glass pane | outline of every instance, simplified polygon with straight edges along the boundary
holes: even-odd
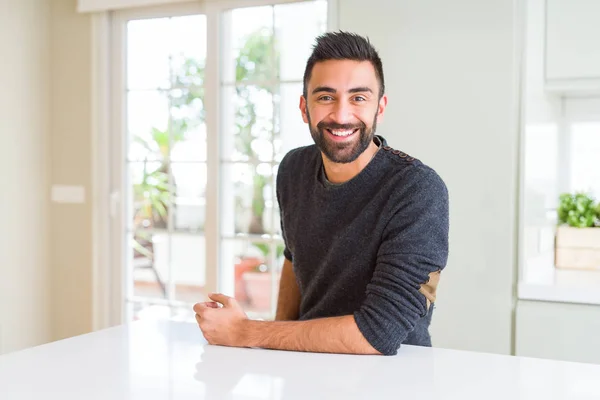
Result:
[[[283,253],[285,248],[283,241],[276,241],[271,244],[272,247],[272,251],[275,255],[275,263],[274,267],[278,278],[279,279],[285,258]],[[275,292],[277,295],[278,291],[278,285]]]
[[[127,120],[129,136],[128,141],[128,158],[133,161],[154,160],[160,160],[164,159],[168,156],[169,144],[168,130],[169,120],[169,101],[165,92],[157,91],[130,91],[127,100],[128,105],[127,112]]]
[[[160,18],[129,21],[127,25],[127,88],[132,89],[145,89],[168,88],[170,84],[170,22],[168,18]]]
[[[327,1],[313,1],[311,2],[303,2],[274,6],[275,19],[276,57],[279,69],[278,73],[281,80],[302,80],[306,63],[311,53],[316,37],[326,31],[327,19]]]
[[[271,315],[272,311],[271,303],[275,290],[279,285],[279,274],[273,279],[271,268],[272,264],[272,245],[267,243],[255,243],[243,240],[224,240],[222,244],[222,268],[228,270],[234,269],[234,296],[241,304],[245,311]]]
[[[241,86],[223,88],[223,123],[224,129],[222,137],[222,159],[232,161],[267,162],[271,161],[273,157],[272,137],[273,133],[273,94],[271,88],[258,86]]]
[[[170,246],[168,233],[140,231],[136,231],[130,238],[132,260],[131,260],[133,283],[133,296],[152,298],[167,298],[167,283],[169,279],[169,270],[168,266],[170,255]]]
[[[222,169],[221,190],[221,196],[223,200],[221,204],[221,227],[223,236],[232,236],[239,233],[244,233],[256,235],[267,235],[271,233],[272,229],[270,224],[273,198],[272,193],[271,163],[261,163],[257,165],[237,163],[223,165]]]
[[[171,240],[171,264],[175,287],[175,294],[176,300],[194,303],[201,301],[205,301],[206,294],[204,290],[206,275],[206,257],[205,240],[204,236],[181,232],[172,233]]]
[[[276,63],[273,58],[274,45],[273,40],[273,9],[270,5],[263,7],[252,7],[235,9],[224,14],[225,26],[230,28],[225,31],[225,42],[223,58],[224,63],[222,71],[223,81],[229,83],[249,80],[254,81],[269,81],[275,78]]]
[[[303,146],[314,144],[308,125],[302,119],[301,113],[298,107],[300,97],[302,94],[302,84],[298,83],[282,84],[278,87],[278,96],[275,97],[276,100],[275,105],[278,117],[274,134],[274,142],[275,160],[278,162],[292,149]]]
[[[203,104],[204,88],[193,88],[189,90],[175,89],[170,91],[171,111],[171,129],[172,133],[171,140],[171,161],[206,161],[206,138],[205,113]]]
[[[207,165],[203,163],[172,163],[171,166],[175,191],[174,203],[171,208],[174,215],[174,229],[190,232],[203,232],[205,223],[206,203]]]
[[[558,201],[558,182],[559,178],[557,170],[559,142],[558,130],[556,124],[527,124],[524,130],[524,145],[526,153],[524,169],[524,185],[523,236],[523,243],[522,250],[526,264],[526,273],[535,273],[539,264],[536,260],[545,259],[548,255],[552,260],[554,249],[554,231],[556,224],[556,213],[555,209]]]
[[[524,167],[527,203],[533,206],[531,211],[537,210],[538,222],[545,220],[545,214],[546,210],[556,208],[558,200],[558,171],[556,167],[558,160],[558,131],[556,126],[552,124],[542,124],[538,125],[527,125],[525,128],[525,146],[526,150],[525,167]]]
[[[600,164],[597,157],[600,153],[600,123],[588,122],[586,123],[575,123],[571,125],[571,158],[572,162],[571,171],[571,192],[584,192],[590,194],[596,199],[600,199]]]
[[[129,164],[129,170],[131,189],[129,196],[131,204],[132,225],[128,230],[153,229],[166,229],[167,225],[171,199],[168,177],[168,167],[162,162],[153,161],[155,162],[135,162]]]
[[[188,87],[191,85],[202,86],[204,82],[204,72],[206,61],[206,16],[202,15],[192,15],[172,18],[171,34],[170,42],[172,77],[174,85],[178,87]]]

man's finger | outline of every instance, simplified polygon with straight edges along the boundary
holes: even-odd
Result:
[[[214,301],[222,304],[225,306],[229,306],[233,298],[230,297],[219,293],[212,293],[208,295],[209,298]]]
[[[203,303],[208,307],[213,308],[219,308],[219,304],[216,302],[212,301],[211,302],[207,302]]]
[[[215,302],[203,302],[201,303],[196,303],[193,307],[194,312],[198,313],[196,314],[200,314],[205,311],[209,308],[219,308],[218,304]]]
[[[201,312],[202,311],[202,307],[201,303],[195,303],[193,307],[193,311],[197,314]]]

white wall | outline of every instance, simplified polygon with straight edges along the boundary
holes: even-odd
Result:
[[[437,307],[432,328],[433,346],[510,354],[516,249],[515,244],[517,199],[518,97],[516,47],[516,7],[511,0],[458,0],[450,2],[426,0],[370,0],[339,0],[339,28],[368,35],[382,56],[389,100],[386,117],[379,130],[392,146],[403,150],[435,168],[446,182],[450,193],[450,259],[446,270],[442,275]]]
[[[12,351],[46,342],[49,338],[49,296],[46,243],[47,225],[46,196],[47,192],[46,177],[47,166],[46,149],[48,130],[48,2],[43,0],[0,0],[0,49],[3,59],[0,63],[0,75],[2,82],[2,94],[0,98],[0,173],[2,177],[0,235],[0,353]]]

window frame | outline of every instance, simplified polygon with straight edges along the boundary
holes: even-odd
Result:
[[[204,235],[206,243],[206,292],[224,289],[219,283],[219,255],[222,237],[219,227],[219,196],[220,192],[219,177],[222,165],[219,140],[221,117],[220,97],[222,82],[219,73],[222,48],[222,13],[232,9],[302,2],[307,0],[226,0],[183,3],[98,13],[92,14],[92,124],[93,150],[92,171],[93,203],[92,306],[94,331],[126,322],[126,287],[130,278],[125,258],[123,228],[127,202],[123,200],[126,166],[125,158],[126,122],[125,98],[122,94],[126,76],[125,53],[125,32],[127,21],[136,19],[183,16],[203,13],[207,20],[207,54],[205,96],[216,100],[206,105],[207,153],[206,165],[209,172],[206,190],[206,217]],[[336,30],[338,25],[338,0],[327,0],[327,31]]]

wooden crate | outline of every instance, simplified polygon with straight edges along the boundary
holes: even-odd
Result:
[[[600,228],[576,228],[564,226],[557,227],[555,250],[555,264],[557,268],[572,269],[600,270]]]

